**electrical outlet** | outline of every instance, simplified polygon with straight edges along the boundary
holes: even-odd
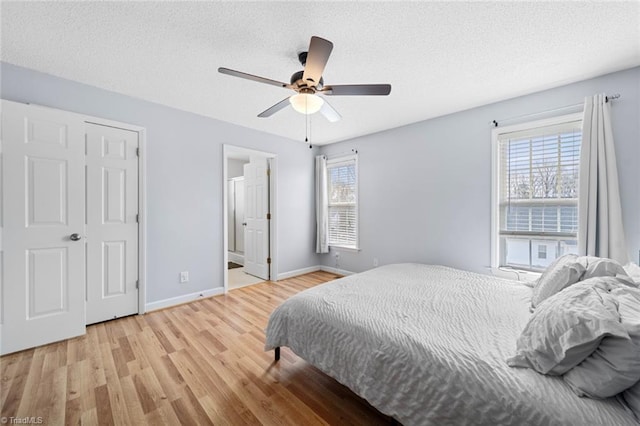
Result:
[[[373,258],[373,265],[374,267],[378,267],[379,263],[378,258]]]
[[[181,272],[180,273],[180,283],[185,283],[189,281],[189,272],[187,271],[183,271]]]

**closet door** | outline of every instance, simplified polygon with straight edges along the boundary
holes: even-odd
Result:
[[[72,113],[6,101],[2,101],[1,136],[2,168],[2,256],[3,271],[0,293],[2,297],[2,322],[0,352],[4,354],[80,335],[85,333],[85,253],[84,234],[85,216],[84,163],[84,122]]]
[[[86,123],[86,132],[87,244],[86,324],[91,324],[138,313],[138,158],[139,136],[137,132],[98,124]]]

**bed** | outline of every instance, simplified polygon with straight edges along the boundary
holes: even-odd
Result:
[[[272,313],[267,327],[265,351],[287,346],[299,356],[348,387],[383,413],[392,416],[404,425],[488,424],[515,425],[638,425],[631,413],[614,398],[599,400],[577,397],[560,377],[544,376],[530,369],[509,367],[504,361],[514,353],[516,340],[530,317],[531,288],[521,283],[440,266],[417,264],[397,264],[382,267],[327,283],[304,291],[288,299]]]

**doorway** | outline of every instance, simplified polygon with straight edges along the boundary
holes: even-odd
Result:
[[[276,218],[275,210],[277,167],[277,159],[275,154],[224,144],[223,149],[223,238],[223,269],[224,291],[275,279],[277,275],[276,248]]]

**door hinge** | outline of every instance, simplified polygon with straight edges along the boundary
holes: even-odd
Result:
[[[139,280],[136,280],[136,289],[139,289]]]
[[[139,214],[136,214],[136,223],[139,223]]]
[[[271,264],[271,259],[269,256],[267,259],[267,264]]]
[[[136,156],[139,156],[140,154],[140,148],[136,148]]]
[[[266,218],[268,220],[272,219],[271,218],[271,214],[269,213],[267,213]]]
[[[266,172],[267,176],[270,176],[270,169],[267,169]]]

